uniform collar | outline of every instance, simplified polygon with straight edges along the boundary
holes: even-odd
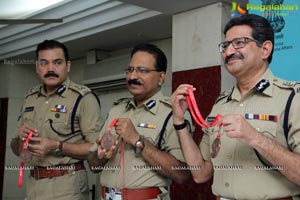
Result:
[[[274,76],[270,69],[268,68],[261,78],[259,80],[253,87],[251,90],[252,92],[254,91],[264,94],[268,96],[273,96],[273,84]],[[235,85],[231,94],[227,99],[227,101],[233,100],[231,99],[240,100],[241,98],[241,96],[238,88],[237,85]]]
[[[61,96],[64,97],[66,96],[66,92],[68,89],[71,81],[70,80],[68,76],[67,78],[57,89],[55,93],[56,94]],[[39,94],[37,95],[42,96],[40,95],[44,96],[47,96],[45,90],[44,85],[41,85],[39,90]]]
[[[144,106],[146,110],[147,109],[150,112],[154,114],[156,114],[158,109],[158,105],[159,101],[163,98],[163,95],[161,91],[158,91],[155,95],[145,101],[141,106]],[[127,107],[129,109],[134,107],[135,109],[136,107],[134,100],[133,98],[128,104]]]

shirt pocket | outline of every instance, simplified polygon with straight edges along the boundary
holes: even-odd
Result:
[[[51,112],[50,112],[48,116],[48,122],[49,120],[51,130],[57,134],[61,136],[69,136],[71,133],[71,113],[52,112]]]
[[[36,115],[35,111],[31,111],[29,112],[24,112],[22,115],[22,119],[23,123],[33,126],[34,119]]]
[[[249,121],[248,121],[252,126],[253,127],[259,132],[268,137],[274,139],[277,137],[277,123],[272,121],[256,120],[251,120]]]

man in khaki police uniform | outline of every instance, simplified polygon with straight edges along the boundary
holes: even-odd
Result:
[[[136,46],[131,53],[131,59],[129,66],[126,70],[126,80],[129,91],[133,96],[133,98],[124,98],[115,102],[109,113],[104,126],[101,131],[100,136],[102,137],[112,121],[117,117],[118,120],[111,132],[116,138],[116,143],[108,150],[103,149],[100,138],[97,145],[94,145],[88,159],[90,166],[93,171],[102,171],[100,180],[102,187],[102,199],[142,200],[149,199],[169,199],[168,188],[172,179],[180,184],[189,177],[189,170],[181,170],[185,165],[179,143],[171,120],[167,121],[166,129],[163,133],[162,143],[159,142],[160,132],[166,119],[171,110],[171,105],[170,98],[163,95],[160,89],[166,78],[167,60],[163,52],[158,48],[151,44],[142,44]],[[156,147],[161,143],[161,148]]]
[[[83,161],[87,157],[89,150],[99,133],[101,125],[100,108],[96,98],[87,87],[79,85],[71,81],[68,77],[71,65],[68,54],[67,48],[60,42],[53,40],[46,40],[39,44],[36,51],[37,58],[36,65],[36,71],[43,83],[43,84],[29,90],[26,95],[20,118],[18,124],[18,137],[12,140],[11,145],[13,150],[16,155],[20,155],[21,147],[28,134],[33,131],[34,135],[31,139],[28,147],[31,154],[33,155],[31,160],[28,164],[34,167],[30,172],[30,176],[27,182],[27,199],[31,200],[38,199],[60,200],[89,199],[89,192],[87,176]]]
[[[178,134],[183,150],[184,156],[188,165],[200,166],[201,170],[192,171],[193,178],[198,183],[207,181],[210,177],[214,176],[212,190],[218,199],[250,199],[254,200],[267,199],[299,199],[300,186],[300,117],[299,113],[300,103],[299,86],[295,83],[287,82],[273,76],[268,66],[272,59],[274,39],[274,33],[272,27],[265,18],[250,14],[232,19],[226,26],[224,33],[227,39],[219,45],[226,69],[236,78],[237,84],[233,89],[221,95],[217,100],[209,116],[208,121],[220,114],[223,116],[219,123],[221,127],[221,145],[219,150],[213,145],[219,131],[219,126],[207,128],[200,144],[200,150],[188,134],[186,129],[179,130]],[[172,96],[172,102],[174,114],[174,124],[181,124],[183,120],[183,114],[187,108],[185,98],[189,85],[180,85]],[[283,125],[285,109],[289,96],[293,90],[297,93],[292,100],[288,120],[289,131],[287,139],[285,138]],[[210,155],[210,151],[218,152],[215,158]]]

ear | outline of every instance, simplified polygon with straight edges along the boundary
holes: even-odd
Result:
[[[262,45],[262,58],[264,59],[268,59],[268,58],[271,54],[273,47],[273,45],[271,41],[269,40],[265,41]]]
[[[71,67],[71,61],[69,61],[71,60],[67,61],[66,65],[67,63],[67,71],[69,74]]]
[[[37,75],[38,73],[38,61],[36,61],[35,64],[36,70]]]
[[[160,75],[159,86],[162,86],[166,78],[166,72],[161,72]]]

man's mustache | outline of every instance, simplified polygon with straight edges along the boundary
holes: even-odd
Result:
[[[133,85],[131,84],[137,85],[141,85],[143,84],[136,79],[132,79],[127,81],[128,85]]]
[[[233,58],[240,59],[244,59],[244,56],[240,54],[232,54],[228,56],[225,58],[225,64],[227,64],[230,59]]]
[[[59,75],[52,71],[48,71],[44,76],[44,78],[53,77],[59,78]]]

